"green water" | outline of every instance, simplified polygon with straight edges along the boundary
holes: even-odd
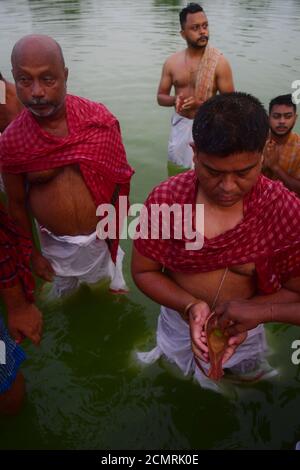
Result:
[[[82,449],[123,449],[236,448],[268,449],[293,448],[296,441],[300,439],[300,367],[291,364],[291,342],[300,338],[300,329],[275,325],[268,328],[268,336],[274,352],[270,362],[282,372],[280,379],[246,388],[227,386],[227,397],[203,390],[189,379],[185,379],[171,367],[161,362],[149,367],[139,367],[134,358],[134,350],[146,350],[154,345],[158,306],[139,293],[130,279],[129,266],[131,243],[126,241],[122,245],[126,252],[125,275],[131,290],[127,297],[115,297],[102,290],[82,289],[65,303],[48,305],[39,296],[39,304],[44,313],[45,329],[43,341],[38,350],[26,342],[25,347],[28,357],[24,370],[27,382],[28,394],[23,412],[14,419],[0,421],[0,448]],[[22,35],[33,32],[51,34],[61,43],[70,72],[69,92],[104,102],[119,117],[130,163],[136,170],[132,186],[131,202],[142,202],[151,188],[167,177],[166,150],[171,110],[156,106],[155,96],[163,62],[168,55],[184,46],[179,34],[178,12],[185,2],[156,0],[94,0],[74,1],[1,0],[0,5],[1,28],[0,32],[1,72],[10,78],[9,55],[14,42]],[[300,2],[296,0],[227,0],[202,1],[211,24],[211,42],[222,50],[232,64],[237,89],[252,92],[266,104],[274,95],[291,92],[291,82],[300,78],[299,40],[300,36]]]

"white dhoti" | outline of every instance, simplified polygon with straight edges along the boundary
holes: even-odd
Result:
[[[108,247],[105,241],[98,239],[95,232],[89,235],[77,236],[57,236],[50,232],[44,226],[39,229],[42,253],[50,262],[56,274],[50,294],[51,297],[59,297],[72,292],[82,283],[92,284],[104,279],[111,279],[110,289],[114,291],[121,291],[128,290],[122,273],[122,264],[124,253],[120,246],[118,249],[116,265],[113,262]]]
[[[138,352],[137,356],[140,361],[147,364],[153,363],[161,357],[165,357],[169,361],[176,364],[180,368],[184,375],[193,375],[203,388],[205,388],[220,392],[220,388],[217,383],[206,377],[197,365],[195,361],[191,346],[190,330],[189,325],[185,322],[177,311],[162,306],[158,320],[157,333],[157,346],[149,352],[144,353]],[[265,334],[263,324],[248,332],[248,337],[237,349],[231,358],[224,364],[224,368],[229,369],[235,374],[238,369],[239,373],[247,371],[247,367],[252,366],[259,361],[263,361],[268,350],[265,338]],[[199,360],[204,370],[208,372],[210,365]]]
[[[168,145],[168,159],[173,163],[179,166],[187,168],[193,168],[193,151],[190,145],[191,142],[193,142],[192,132],[193,120],[184,117],[175,112],[171,119],[171,130]]]

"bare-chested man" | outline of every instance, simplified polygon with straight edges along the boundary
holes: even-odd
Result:
[[[10,123],[21,111],[23,107],[21,103],[18,99],[16,93],[15,85],[11,83],[4,79],[3,75],[0,72],[0,85],[3,92],[3,102],[0,98],[0,135]]]
[[[264,159],[263,171],[265,175],[273,179],[279,179],[291,190],[300,196],[300,135],[294,132],[292,132],[297,120],[297,108],[295,103],[293,103],[291,94],[277,96],[270,101],[269,108],[269,114],[270,134],[263,153]]]
[[[199,106],[209,98],[218,92],[222,93],[234,91],[233,77],[230,65],[225,57],[216,49],[208,44],[209,36],[208,20],[201,6],[196,3],[191,3],[180,12],[181,35],[188,45],[185,50],[176,53],[167,59],[163,67],[162,75],[157,94],[157,101],[162,106],[175,106],[175,111],[171,121],[171,131],[168,148],[169,168],[174,164],[180,167],[191,168],[193,165],[192,160],[193,152],[190,146],[192,139],[192,130],[193,120]],[[174,87],[175,95],[170,95],[172,87]]]
[[[118,195],[128,195],[130,178],[133,172],[127,162],[124,148],[122,143],[118,121],[103,105],[81,98],[66,94],[66,85],[68,73],[60,46],[51,37],[40,35],[29,35],[19,40],[12,50],[12,72],[15,80],[18,97],[26,108],[1,137],[0,155],[8,201],[9,212],[27,232],[31,233],[30,213],[39,223],[42,254],[35,248],[31,262],[37,275],[50,282],[55,275],[54,295],[62,295],[74,289],[82,282],[93,283],[105,277],[112,279],[111,289],[121,290],[125,287],[120,264],[123,253],[118,248],[118,239],[107,243],[96,238],[96,208],[102,203],[118,202]]]
[[[156,187],[149,196],[145,204],[148,212],[149,239],[141,238],[135,241],[132,264],[132,273],[137,286],[154,301],[162,305],[157,329],[157,346],[150,356],[139,356],[148,362],[162,355],[179,366],[184,374],[193,373],[203,386],[215,386],[204,375],[195,363],[194,354],[204,370],[207,366],[208,350],[203,329],[211,309],[225,302],[240,299],[250,299],[254,302],[266,303],[271,310],[271,303],[299,302],[300,296],[300,200],[280,184],[269,180],[260,174],[263,148],[268,134],[268,117],[263,107],[257,99],[243,93],[219,94],[205,102],[198,110],[193,127],[195,169],[173,177]],[[186,237],[174,236],[175,217],[171,218],[170,238],[164,240],[161,230],[159,239],[151,239],[152,222],[151,211],[152,204],[183,208],[187,205],[204,204],[204,244],[202,248],[193,250],[186,246]],[[238,335],[229,339],[229,346],[224,357],[224,367],[234,373],[246,376],[247,380],[273,373],[263,358],[266,348],[263,326],[259,326],[249,332],[247,339],[234,351],[245,338]]]

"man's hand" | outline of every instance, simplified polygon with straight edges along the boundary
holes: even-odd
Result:
[[[220,328],[227,332],[228,336],[234,336],[252,329],[264,321],[270,308],[270,304],[260,304],[245,300],[241,300],[239,301],[232,301],[226,302],[216,307],[215,312],[219,317],[219,322]]]
[[[33,252],[31,260],[32,260],[32,267],[35,274],[41,278],[49,282],[52,282],[55,275],[55,273],[52,267],[50,262],[40,253],[38,251],[34,251],[36,252]]]
[[[177,113],[180,113],[185,111],[189,111],[194,109],[198,109],[198,107],[204,102],[199,100],[198,100],[194,97],[196,96],[185,97],[181,94],[180,94],[176,96],[175,105],[175,109]]]
[[[222,360],[222,365],[229,360],[236,350],[239,345],[246,340],[247,336],[247,332],[243,332],[245,333],[240,333],[230,337],[228,341],[228,346],[225,351]]]
[[[185,98],[183,101],[181,108],[182,111],[188,111],[198,109],[199,107],[203,102],[204,101],[197,100],[195,96],[192,96]]]
[[[273,140],[269,140],[266,145],[264,152],[264,158],[263,167],[274,171],[278,166],[279,164],[279,156],[278,146]]]
[[[8,328],[12,337],[14,338],[17,343],[19,343],[26,337],[30,339],[35,345],[39,344],[41,340],[42,328],[43,324],[42,315],[35,305],[30,303],[24,302],[25,303],[16,308],[8,311]]]
[[[208,349],[206,339],[205,327],[205,323],[207,319],[210,314],[210,309],[207,303],[200,301],[193,305],[189,310],[189,318],[190,332],[192,343],[192,350],[196,357],[197,357],[205,362],[209,361]]]

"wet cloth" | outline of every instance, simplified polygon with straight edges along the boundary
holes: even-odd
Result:
[[[147,364],[152,364],[161,357],[165,357],[169,361],[176,364],[180,368],[184,375],[192,375],[200,384],[203,388],[207,388],[216,391],[220,391],[219,386],[202,372],[195,362],[193,353],[191,347],[190,326],[185,322],[177,311],[165,307],[161,307],[156,334],[157,346],[149,352],[140,352],[136,354],[140,362]],[[239,364],[243,364],[246,360],[254,362],[258,360],[263,359],[267,351],[267,347],[263,325],[259,326],[248,332],[248,337],[237,349],[234,355],[224,364],[224,368],[229,369],[235,369]],[[209,368],[209,364],[199,360],[204,370],[208,372]]]
[[[168,147],[168,157],[171,162],[181,167],[187,168],[191,168],[193,163],[192,161],[193,153],[190,143],[193,142],[192,132],[193,120],[182,116],[175,111],[171,119],[171,130],[169,138]]]
[[[0,141],[0,171],[15,174],[47,170],[63,166],[78,164],[84,180],[91,193],[97,208],[100,204],[113,202],[117,210],[119,203],[119,196],[129,196],[130,181],[133,171],[127,162],[125,150],[122,142],[119,124],[116,118],[106,109],[104,105],[71,95],[66,95],[66,116],[69,134],[65,137],[58,137],[48,133],[40,127],[30,111],[26,109],[15,119],[2,135]],[[108,242],[109,247],[113,261],[116,261],[118,245],[118,235],[116,239]],[[117,221],[117,236],[121,230],[121,221]]]
[[[5,393],[12,385],[16,378],[19,369],[21,364],[26,358],[25,354],[21,347],[11,338],[4,324],[3,320],[0,315],[0,394]]]
[[[291,176],[295,178],[300,179],[300,135],[291,132],[286,143],[284,144],[279,144],[270,138],[267,141],[264,150],[263,155],[266,160],[276,161],[281,169],[286,173]],[[272,170],[266,169],[266,173],[264,169],[266,176],[273,178]],[[273,150],[268,150],[271,148]]]
[[[259,291],[265,294],[276,292],[289,279],[300,275],[300,200],[283,186],[281,182],[269,180],[263,176],[258,177],[257,182],[244,199],[244,216],[241,222],[235,227],[212,239],[204,239],[204,246],[198,250],[190,250],[186,248],[186,242],[192,242],[185,238],[183,229],[183,237],[179,239],[175,238],[174,218],[171,218],[170,239],[162,239],[162,226],[155,227],[156,221],[151,216],[151,206],[164,204],[171,206],[176,203],[180,206],[183,212],[185,204],[190,205],[195,213],[195,204],[198,187],[198,182],[195,171],[191,170],[170,178],[156,187],[150,194],[145,203],[146,211],[144,212],[148,226],[148,238],[139,238],[134,241],[135,246],[139,253],[159,263],[172,272],[189,273],[208,272],[236,265],[255,262],[257,284]],[[151,230],[159,234],[158,239],[151,239]]]
[[[123,277],[122,270],[122,261],[125,254],[119,245],[118,250],[117,257],[115,265],[112,261],[111,255],[105,241],[98,239],[95,232],[89,235],[83,236],[57,236],[53,234],[43,227],[39,229],[42,254],[49,260],[56,274],[49,297],[54,298],[60,297],[70,293],[76,289],[83,283],[92,284],[104,279],[111,279],[110,289],[115,292],[127,290],[126,284]]]
[[[174,112],[174,113],[171,119],[171,130],[168,145],[168,159],[176,165],[186,168],[193,168],[193,152],[189,144],[193,142],[192,133],[193,119],[189,119]],[[214,84],[215,72],[219,59],[222,54],[219,50],[211,46],[207,45],[207,46],[203,55],[199,62],[199,66],[197,71],[195,87],[195,95],[197,99],[203,102],[210,98],[213,94],[213,88]]]

